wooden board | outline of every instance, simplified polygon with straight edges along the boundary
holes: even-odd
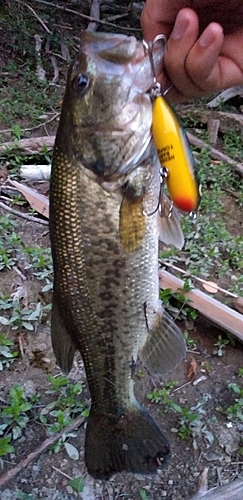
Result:
[[[216,324],[225,331],[234,335],[241,341],[243,342],[243,315],[225,305],[201,291],[195,288],[188,292],[185,292],[185,296],[190,300],[190,305],[199,311],[204,316]],[[174,292],[178,290],[178,288],[183,289],[184,283],[183,281],[164,270],[159,271],[160,286],[163,290],[169,288]]]
[[[236,480],[224,486],[212,489],[207,492],[201,493],[199,493],[192,497],[191,500],[243,500],[243,481],[241,480]]]

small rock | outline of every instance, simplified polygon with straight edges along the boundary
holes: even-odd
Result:
[[[220,462],[223,458],[223,456],[216,453],[217,452],[211,451],[210,450],[208,451],[207,452],[203,454],[203,457],[208,461],[215,461],[220,460]]]
[[[35,385],[32,380],[27,380],[23,383],[22,387],[24,391],[24,395],[25,397],[30,399],[34,397],[36,394],[36,389]]]

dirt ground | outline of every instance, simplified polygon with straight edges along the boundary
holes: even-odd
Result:
[[[49,454],[48,450],[42,453],[1,489],[1,500],[13,500],[17,498],[71,500],[77,498],[85,500],[108,500],[122,498],[137,500],[144,498],[155,500],[166,498],[170,500],[189,499],[197,491],[198,477],[206,467],[208,471],[209,487],[225,484],[237,478],[243,477],[242,463],[242,423],[229,420],[222,411],[233,403],[232,393],[227,384],[238,381],[236,374],[243,365],[243,350],[240,344],[226,346],[222,357],[213,354],[218,336],[221,332],[200,318],[191,325],[190,336],[195,342],[195,347],[189,350],[187,358],[174,372],[170,373],[168,380],[178,381],[172,400],[181,405],[196,409],[200,418],[194,429],[194,436],[184,440],[178,436],[178,415],[172,411],[162,416],[160,405],[150,403],[146,396],[155,388],[163,388],[164,381],[154,381],[147,375],[139,376],[139,366],[135,378],[137,399],[146,406],[153,417],[170,441],[172,452],[171,460],[164,470],[152,477],[144,477],[136,475],[118,474],[108,482],[94,480],[87,474],[83,460],[84,448],[85,423],[78,428],[75,437],[68,439],[79,451],[79,460],[72,460],[64,449],[54,454]],[[48,372],[54,375],[61,373],[55,363],[51,347],[49,321],[39,325],[36,332],[18,331],[17,337],[14,332],[9,332],[10,337],[20,346],[23,354],[13,363],[12,368],[0,372],[0,391],[1,401],[6,401],[9,388],[18,383],[29,395],[40,393],[39,408],[51,400],[46,393],[50,385],[46,376]],[[2,460],[2,474],[13,467],[32,452],[38,449],[47,436],[44,426],[36,422],[30,422],[16,446],[15,453]],[[0,274],[0,285],[2,291],[13,289],[13,284],[19,283],[19,276],[10,271]],[[25,238],[34,237],[36,241],[48,244],[47,236],[43,238],[38,230],[30,224],[23,222],[22,227]],[[81,360],[77,358],[70,376],[73,381],[82,380],[86,386],[85,376]],[[197,363],[197,373],[194,381],[188,383],[187,373],[192,357]],[[29,285],[28,298],[30,302],[36,298],[40,285],[30,280]],[[83,477],[83,491],[78,493],[70,485],[70,478]],[[33,496],[16,496],[20,492]],[[141,489],[147,496],[142,497]],[[83,392],[88,397],[87,388]]]
[[[218,336],[225,334],[200,316],[195,320],[178,323],[183,330],[187,329],[194,342],[188,349],[187,357],[175,371],[169,374],[167,381],[178,381],[170,392],[170,398],[182,408],[187,408],[198,416],[194,426],[190,426],[190,432],[186,439],[181,438],[179,431],[183,424],[182,415],[170,408],[152,402],[146,397],[156,389],[162,389],[166,381],[153,379],[138,366],[134,379],[137,398],[147,409],[171,442],[172,457],[167,466],[154,477],[143,477],[138,475],[118,474],[107,482],[94,480],[87,473],[84,462],[85,419],[68,440],[79,452],[78,459],[71,459],[64,446],[56,453],[50,453],[49,448],[42,452],[26,466],[22,467],[19,473],[0,488],[0,500],[14,500],[20,498],[28,500],[44,499],[49,500],[116,500],[120,499],[133,500],[189,500],[198,490],[199,475],[207,468],[208,488],[226,484],[237,478],[243,479],[243,419],[229,419],[226,413],[227,408],[234,403],[235,396],[228,384],[236,383],[242,388],[242,381],[237,374],[243,366],[243,346],[239,342],[229,343],[223,348],[223,356],[218,356]],[[40,395],[36,409],[20,439],[15,441],[15,451],[0,459],[0,485],[5,473],[41,447],[47,436],[46,427],[34,417],[34,413],[51,402],[54,396],[49,394],[50,385],[46,374],[59,375],[60,371],[55,362],[52,351],[50,337],[50,316],[48,313],[32,332],[23,328],[13,331],[1,324],[0,333],[7,333],[20,354],[10,367],[0,371],[0,401],[2,409],[7,399],[10,387],[18,384],[23,387],[27,396]],[[43,283],[30,272],[19,273],[13,268],[0,271],[0,293],[10,295],[21,286],[25,286],[27,303],[48,303],[50,297],[42,292]],[[39,245],[47,249],[50,245],[47,227],[16,218],[17,224],[16,232],[25,244]],[[89,396],[82,361],[78,356],[69,378],[75,382],[82,381],[85,387],[78,398],[89,400]],[[107,9],[112,24],[115,15],[125,15],[120,22],[126,24],[126,9],[129,2],[108,2],[104,3],[103,16]],[[10,78],[3,69],[11,57],[8,40],[6,51],[0,55],[2,76],[5,83]],[[132,11],[131,28],[138,28],[141,2],[136,2]],[[89,2],[84,2],[81,10],[78,2],[69,2],[72,8],[89,16]],[[70,484],[70,480],[82,476],[83,490],[78,493]],[[64,17],[62,23],[62,28],[67,31],[73,29],[71,18]],[[188,371],[193,362],[195,372],[192,381],[188,381]],[[87,27],[83,18],[72,34],[77,35],[78,29]],[[23,128],[27,124],[23,116],[18,121]],[[3,140],[11,139],[11,134],[7,132],[2,135]],[[56,129],[55,121],[47,130],[51,131]],[[35,131],[31,135],[44,135],[43,131]],[[28,2],[36,10],[38,3]],[[58,23],[64,13],[58,11]],[[242,232],[240,213],[237,219]],[[37,11],[40,17],[44,16],[43,11]],[[2,131],[8,127],[0,123]],[[0,215],[6,214],[0,207]],[[64,87],[60,85],[60,96]],[[62,73],[63,82],[66,69]],[[58,3],[63,6],[68,2]],[[189,419],[185,416],[186,425]]]

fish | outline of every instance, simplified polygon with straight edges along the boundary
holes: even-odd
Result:
[[[147,411],[134,397],[134,373],[138,357],[150,373],[156,375],[166,374],[185,358],[186,349],[184,337],[159,300],[158,263],[158,239],[182,247],[183,238],[178,215],[174,209],[170,217],[162,217],[156,208],[160,194],[160,164],[151,135],[152,105],[148,90],[153,82],[149,60],[145,54],[142,43],[132,36],[84,31],[81,35],[80,49],[68,72],[66,88],[53,154],[50,188],[50,234],[54,273],[51,331],[53,349],[58,364],[65,374],[71,370],[76,349],[80,352],[83,360],[91,398],[91,406],[85,435],[85,461],[89,475],[105,481],[116,473],[124,471],[129,473],[152,474],[165,464],[171,455],[169,442]],[[163,196],[163,204],[168,214],[168,200]],[[154,56],[156,65],[161,62],[159,52]]]

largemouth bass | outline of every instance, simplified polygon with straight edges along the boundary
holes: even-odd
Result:
[[[173,211],[171,218],[161,218],[156,208],[160,191],[160,164],[151,139],[152,106],[147,91],[152,83],[150,63],[141,43],[133,37],[100,33],[84,32],[81,37],[81,48],[69,71],[65,96],[54,148],[50,195],[50,231],[54,269],[54,285],[51,333],[55,356],[62,370],[67,373],[71,370],[75,349],[79,350],[84,362],[92,403],[86,431],[85,458],[88,471],[94,478],[105,479],[120,471],[154,473],[170,455],[169,443],[148,413],[135,399],[133,376],[138,355],[152,374],[164,374],[176,366],[185,355],[185,342],[182,334],[171,318],[164,310],[159,300],[158,267],[158,238],[179,245],[183,243],[179,220]],[[155,61],[160,59],[155,53]]]

